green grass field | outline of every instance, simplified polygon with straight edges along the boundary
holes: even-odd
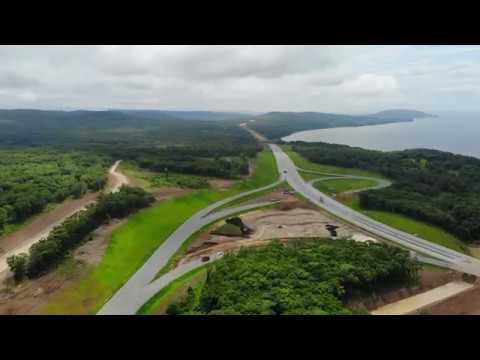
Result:
[[[314,163],[306,159],[299,154],[291,150],[291,145],[281,145],[282,149],[288,154],[297,167],[305,170],[330,173],[342,175],[353,175],[370,177],[385,178],[383,175],[376,173],[359,169],[353,168],[347,168],[334,166],[330,165],[320,164]],[[303,177],[306,173],[299,172]]]
[[[333,180],[320,181],[313,184],[315,188],[330,195],[339,193],[347,191],[357,190],[374,186],[378,183],[376,181],[364,179],[331,179]]]
[[[113,233],[110,243],[102,260],[80,283],[63,292],[47,305],[45,311],[50,314],[95,314],[101,307],[138,269],[167,238],[177,228],[196,212],[214,202],[235,194],[270,184],[278,179],[278,172],[273,154],[269,151],[264,151],[257,156],[256,163],[256,170],[251,178],[239,182],[226,191],[199,190],[185,196],[166,201],[154,207],[143,210],[134,215],[122,226]]]
[[[190,272],[175,280],[160,291],[141,307],[137,313],[139,315],[152,315],[158,313],[161,308],[165,308],[166,305],[179,300],[180,295],[186,292],[189,286],[196,292],[197,298],[205,281],[207,272],[207,268],[205,265]]]
[[[386,224],[392,227],[423,238],[437,244],[442,245],[456,251],[467,254],[470,254],[468,248],[456,237],[435,226],[416,220],[407,217],[399,214],[382,211],[370,210],[366,211],[360,207],[358,196],[354,196],[344,204],[378,221]]]

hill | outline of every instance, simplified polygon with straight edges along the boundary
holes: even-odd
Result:
[[[401,109],[390,109],[392,110],[387,110],[372,114],[369,116],[378,118],[394,120],[412,120],[416,118],[434,117],[436,116],[427,113],[415,110]]]
[[[250,135],[244,131],[238,129],[235,122],[180,119],[176,117],[171,113],[140,111],[136,112],[114,111],[58,111],[36,110],[0,110],[0,145],[30,145],[95,143],[118,144],[139,144],[144,143],[164,145],[176,145],[208,142],[243,143],[253,141]]]
[[[272,112],[260,115],[253,118],[254,121],[249,123],[249,127],[261,133],[271,139],[278,139],[298,131],[339,127],[361,126],[368,125],[380,124],[397,121],[409,121],[407,120],[394,120],[371,116],[357,116],[337,114],[313,112]]]
[[[198,111],[180,111],[158,110],[118,110],[126,114],[130,114],[137,115],[141,116],[145,118],[156,119],[162,119],[166,116],[175,118],[181,120],[193,120],[216,121],[244,119],[252,116],[246,113],[226,112]]]

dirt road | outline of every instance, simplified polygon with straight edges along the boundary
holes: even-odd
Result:
[[[450,298],[473,287],[473,285],[462,281],[454,281],[426,292],[383,306],[371,312],[372,315],[400,315],[413,314],[428,306],[430,306]]]
[[[127,185],[129,184],[129,180],[125,175],[121,173],[117,170],[121,160],[119,160],[115,162],[115,163],[109,170],[109,184],[106,188],[111,192],[113,193],[118,192],[123,185]]]
[[[71,199],[65,201],[56,207],[51,211],[41,214],[33,221],[19,230],[7,236],[0,239],[0,278],[3,278],[8,272],[8,266],[5,260],[12,255],[27,252],[31,245],[48,236],[51,230],[62,223],[65,219],[77,212],[82,210],[87,206],[95,202],[100,193],[89,193],[80,199],[71,200]],[[116,170],[120,162],[118,160],[109,170],[109,177],[107,187],[107,191],[112,192],[117,192],[123,184],[129,184],[128,179]]]

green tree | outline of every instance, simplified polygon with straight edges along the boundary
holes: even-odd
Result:
[[[18,255],[14,255],[7,258],[7,263],[10,269],[14,275],[15,280],[18,281],[22,280],[26,274],[28,260],[28,256],[26,253],[22,253]]]

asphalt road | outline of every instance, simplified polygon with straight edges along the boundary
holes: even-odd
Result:
[[[295,165],[285,152],[278,146],[273,144],[269,144],[277,161],[278,167],[292,188],[315,204],[333,214],[361,228],[386,239],[404,246],[420,253],[448,263],[450,268],[475,275],[480,277],[480,261],[476,259],[401,231],[374,220],[352,209],[329,197],[312,186],[301,178]]]
[[[279,179],[270,185],[249,191],[224,199],[209,206],[198,212],[184,223],[173,233],[169,237],[154,253],[140,269],[115,293],[98,313],[100,315],[122,315],[135,314],[141,306],[151,298],[156,292],[152,292],[152,289],[160,289],[171,281],[184,273],[179,273],[175,276],[169,273],[152,282],[159,270],[162,269],[181,246],[189,237],[204,226],[227,216],[244,211],[265,206],[275,202],[264,202],[223,209],[219,211],[214,210],[230,202],[242,197],[258,192],[275,187],[285,180],[282,174]],[[155,282],[155,287],[149,286]],[[163,284],[160,287],[156,284]],[[170,279],[168,282],[164,279]]]

